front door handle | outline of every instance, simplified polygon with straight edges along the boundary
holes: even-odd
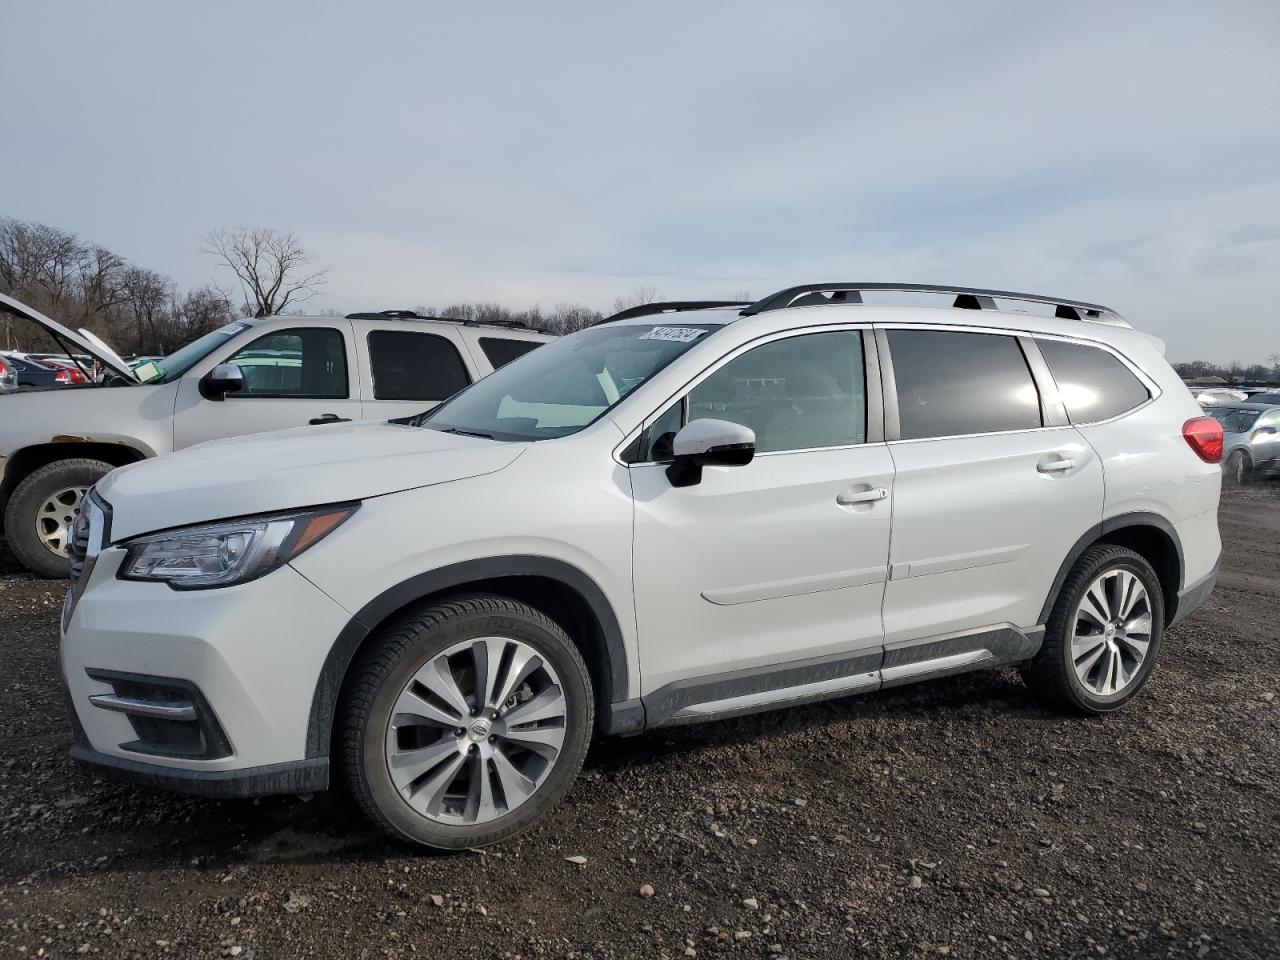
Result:
[[[345,422],[350,422],[350,418],[344,418],[332,413],[328,413],[309,420],[309,425],[321,425]]]
[[[1037,470],[1042,473],[1052,473],[1063,472],[1071,469],[1076,465],[1074,460],[1068,457],[1056,456],[1040,462],[1037,467]]]
[[[857,490],[849,489],[837,495],[836,502],[843,506],[876,502],[889,496],[886,488],[873,487],[869,489]]]

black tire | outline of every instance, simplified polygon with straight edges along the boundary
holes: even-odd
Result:
[[[111,464],[99,460],[75,458],[55,461],[35,470],[20,482],[10,497],[5,512],[5,537],[12,552],[27,569],[39,576],[52,579],[66,579],[69,574],[68,558],[50,550],[38,535],[36,524],[38,511],[47,499],[62,489],[73,487],[91,487],[114,468]]]
[[[1142,689],[1155,667],[1163,635],[1165,617],[1163,593],[1159,580],[1151,566],[1141,555],[1127,548],[1108,544],[1098,544],[1086,550],[1071,570],[1060,590],[1047,623],[1044,641],[1036,656],[1022,671],[1024,680],[1032,691],[1048,702],[1072,712],[1090,715],[1109,713],[1122,707]],[[1109,570],[1126,570],[1138,577],[1147,593],[1152,619],[1150,642],[1144,659],[1128,684],[1115,694],[1101,696],[1085,687],[1077,676],[1072,659],[1072,640],[1076,610],[1089,586],[1101,575]]]
[[[1223,465],[1224,480],[1230,485],[1241,486],[1252,483],[1254,478],[1252,461],[1247,452],[1241,449],[1233,450]]]
[[[594,699],[589,671],[578,648],[560,626],[532,607],[502,596],[470,594],[409,612],[384,628],[354,664],[341,706],[340,751],[348,788],[368,818],[396,840],[439,849],[459,850],[500,842],[534,825],[564,797],[580,770],[593,729]],[[566,702],[564,743],[542,783],[527,800],[495,819],[471,825],[442,824],[414,810],[400,794],[392,780],[385,753],[388,726],[396,699],[418,670],[452,645],[471,639],[495,636],[517,640],[532,647],[556,671]]]

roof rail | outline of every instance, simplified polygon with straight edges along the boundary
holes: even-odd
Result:
[[[552,330],[532,326],[522,321],[497,319],[491,320],[465,319],[423,315],[411,310],[387,310],[383,311],[359,312],[347,314],[345,319],[386,320],[426,320],[459,324],[470,327],[479,327],[484,326],[507,329],[520,329],[538,333],[551,334]]]
[[[653,314],[725,307],[744,306],[752,306],[749,301],[735,301],[709,300],[707,301],[673,301],[648,303],[629,308],[603,319],[596,324],[605,323]]]
[[[1101,305],[1040,295],[988,289],[941,285],[901,283],[819,283],[790,287],[757,301],[740,312],[746,316],[793,306],[815,305],[821,303],[863,303],[861,292],[929,293],[954,296],[953,308],[996,310],[995,299],[1015,300],[1053,305],[1056,318],[1088,321],[1127,327],[1131,326],[1117,311]]]

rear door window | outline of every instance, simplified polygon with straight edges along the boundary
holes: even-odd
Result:
[[[512,338],[480,337],[479,344],[490,364],[495,370],[501,367],[540,346],[542,342],[516,339]]]
[[[1057,385],[1061,399],[1073,423],[1092,423],[1116,417],[1145,403],[1151,397],[1146,387],[1120,359],[1106,350],[1086,345],[1040,338],[1037,343]]]
[[[434,334],[400,331],[375,330],[367,334],[375,399],[407,401],[439,401],[447,398],[470,384],[470,379],[458,350],[451,340]]]
[[[902,439],[922,439],[1029,429],[1042,426],[1038,392],[1017,338],[1005,335],[943,331],[894,329],[887,331],[896,386],[900,435]]]

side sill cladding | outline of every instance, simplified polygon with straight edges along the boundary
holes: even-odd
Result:
[[[417,575],[389,589],[369,602],[351,619],[330,648],[316,685],[309,714],[306,751],[307,759],[327,756],[340,693],[351,662],[366,637],[391,614],[422,598],[482,581],[516,577],[538,577],[557,581],[574,590],[586,601],[600,629],[607,655],[610,684],[614,696],[627,688],[628,676],[626,652],[618,619],[602,590],[586,573],[568,563],[546,557],[515,555],[467,561]],[[619,724],[611,722],[609,732],[625,732],[625,721],[634,722],[625,710],[610,720],[624,720],[624,729],[613,729]]]
[[[795,706],[1025,661],[1034,656],[1043,641],[1043,627],[1020,630],[1008,624],[943,636],[924,642],[905,642],[850,655],[840,654],[788,663],[770,665],[670,683],[642,698],[648,728],[702,722]]]
[[[1166,597],[1166,626],[1177,617],[1179,602],[1178,597],[1185,567],[1181,541],[1172,524],[1162,516],[1147,512],[1132,512],[1108,518],[1090,528],[1074,545],[1063,562],[1051,586],[1040,613],[1039,623],[1043,624],[1047,622],[1061,587],[1071,569],[1086,549],[1104,536],[1126,528],[1146,526],[1158,529],[1168,537],[1176,552],[1177,568],[1176,586],[1173,597]]]

